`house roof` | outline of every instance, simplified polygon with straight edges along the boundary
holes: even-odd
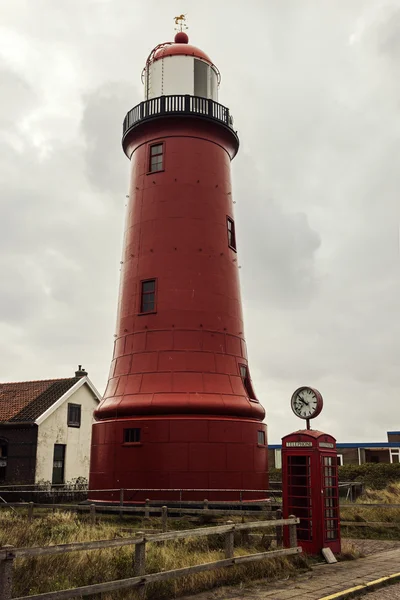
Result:
[[[7,383],[0,384],[0,423],[9,422],[35,422],[37,418],[46,411],[80,380],[79,376],[73,378]]]

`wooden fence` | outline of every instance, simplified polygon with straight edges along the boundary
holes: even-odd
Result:
[[[23,597],[13,600],[66,600],[70,598],[134,588],[138,589],[141,597],[145,597],[145,586],[150,583],[159,582],[230,566],[263,560],[271,557],[301,553],[301,547],[297,547],[297,534],[296,525],[300,522],[296,517],[291,516],[287,519],[262,521],[234,524],[231,520],[224,525],[180,531],[166,532],[153,535],[145,535],[139,531],[136,538],[126,538],[67,544],[43,547],[21,548],[15,548],[11,546],[4,546],[0,548],[0,600],[11,600],[12,596],[13,574],[13,563],[20,558],[46,556],[81,551],[85,551],[130,546],[134,546],[134,577],[64,590]],[[224,559],[208,563],[150,574],[146,574],[146,545],[153,542],[165,542],[171,540],[208,536],[216,534],[225,535],[224,547],[225,553]],[[289,547],[253,554],[234,557],[234,533],[261,529],[276,528],[277,532],[284,527],[289,527]],[[162,507],[165,528],[167,507]]]
[[[125,514],[138,515],[142,515],[146,518],[161,515],[164,508],[154,501],[153,502],[148,499],[144,504],[132,506],[121,503],[112,505],[78,504],[39,503],[27,502],[0,504],[0,508],[4,509],[9,508],[13,510],[17,508],[26,510],[29,521],[33,519],[37,509],[46,509],[54,512],[58,510],[75,512],[79,514],[89,514],[91,522],[95,523],[98,515],[102,513],[117,513],[121,517]],[[201,516],[218,516],[236,514],[243,516],[251,516],[255,517],[258,515],[266,518],[267,514],[271,519],[276,516],[275,511],[272,511],[270,503],[266,502],[255,502],[250,505],[237,502],[225,503],[227,506],[216,508],[210,508],[210,503],[206,498],[202,502],[190,501],[182,503],[178,502],[171,502],[167,510],[167,516],[170,517],[186,515]]]

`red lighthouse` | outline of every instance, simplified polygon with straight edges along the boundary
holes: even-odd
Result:
[[[95,416],[96,422],[93,427],[90,485],[91,490],[117,489],[152,490],[126,492],[126,500],[178,498],[180,493],[165,490],[207,490],[186,495],[186,499],[238,500],[237,490],[254,490],[245,494],[246,499],[257,499],[266,495],[256,490],[267,490],[267,430],[263,420],[265,412],[255,395],[248,366],[241,305],[230,167],[240,145],[228,107],[217,103],[220,72],[204,52],[189,44],[187,35],[180,31],[173,42],[160,44],[149,54],[143,74],[146,99],[127,113],[123,126],[123,148],[131,164],[130,188],[126,222],[115,345],[107,389]],[[108,501],[116,499],[110,492],[91,494],[92,499]]]

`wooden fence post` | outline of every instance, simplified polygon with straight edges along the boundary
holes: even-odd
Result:
[[[124,489],[120,489],[120,505],[123,509],[124,503]],[[120,518],[122,519],[123,517],[123,510],[120,510],[119,513]]]
[[[13,563],[15,557],[13,551],[13,546],[6,545],[1,548],[2,551],[5,551],[5,557],[0,562],[0,600],[11,600],[12,596],[13,574]]]
[[[167,506],[163,506],[162,508],[161,521],[162,527],[162,531],[163,533],[167,531],[168,510]]]
[[[228,531],[225,535],[225,558],[233,558],[234,554],[234,525],[233,521],[227,521],[226,525],[233,525],[232,530]]]
[[[150,499],[146,499],[145,508],[145,518],[149,518],[150,516]]]
[[[297,526],[296,524],[292,524],[290,525],[289,526],[289,547],[292,548],[297,547]],[[288,516],[291,520],[297,518],[293,515]]]
[[[33,521],[34,508],[34,504],[33,502],[29,502],[28,507],[28,520],[29,522]]]
[[[143,532],[138,532],[138,536],[143,536],[143,542],[135,545],[134,568],[134,576],[140,576],[145,575],[146,569],[146,544]],[[144,584],[137,588],[137,594],[139,598],[145,598],[146,593]]]
[[[240,533],[241,543],[243,546],[249,545],[250,539],[249,530],[246,530],[242,529]],[[240,522],[245,523],[245,518],[243,514]]]
[[[90,521],[92,525],[95,525],[96,521],[96,508],[95,504],[91,504],[90,507]]]
[[[208,499],[204,499],[203,508],[204,510],[208,510],[209,506],[209,502]]]
[[[277,524],[276,529],[276,544],[277,548],[281,548],[282,546],[283,537],[282,532],[282,526]],[[282,518],[282,511],[283,510],[280,509],[276,510],[276,520],[281,520]]]

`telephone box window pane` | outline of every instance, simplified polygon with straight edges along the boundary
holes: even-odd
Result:
[[[149,172],[155,172],[163,170],[164,166],[164,153],[163,144],[157,144],[150,147],[150,159]]]
[[[139,428],[133,428],[129,429],[124,429],[124,443],[136,443],[140,442],[141,436],[141,429]]]
[[[227,217],[227,224],[228,240],[228,244],[232,249],[236,251],[236,243],[235,226],[234,222],[231,218]]]
[[[142,313],[155,312],[155,280],[148,280],[141,283],[141,297],[140,312]]]

